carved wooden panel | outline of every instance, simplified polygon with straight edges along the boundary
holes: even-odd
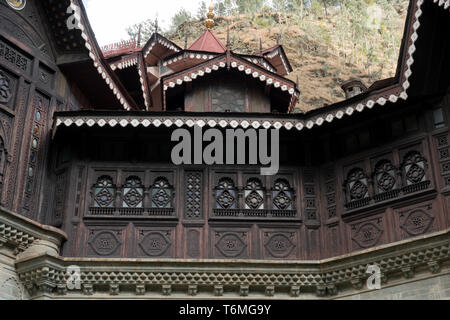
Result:
[[[18,191],[19,186],[17,184],[20,153],[21,147],[24,139],[23,134],[18,132],[19,128],[25,128],[26,104],[28,99],[30,84],[24,83],[19,89],[17,99],[17,106],[16,110],[18,115],[14,123],[15,129],[14,134],[11,138],[11,149],[9,152],[12,161],[6,173],[6,179],[5,183],[6,187],[6,193],[4,197],[4,204],[6,208],[13,209],[14,198],[19,196]]]
[[[324,169],[324,175],[325,185],[324,194],[327,213],[327,218],[330,219],[336,218],[337,214],[336,191],[336,175],[334,167],[331,166]]]
[[[311,221],[318,220],[317,210],[318,206],[316,196],[316,185],[315,172],[313,168],[305,168],[303,171],[303,179],[304,197],[305,219]]]
[[[117,228],[105,226],[103,227],[92,227],[87,230],[88,234],[86,249],[86,253],[88,257],[107,257],[107,258],[124,256],[125,230],[122,228]]]
[[[190,228],[185,230],[185,249],[186,255],[185,253],[186,258],[191,259],[197,259],[201,257],[202,255],[202,240],[201,238],[203,233],[202,229],[198,228]]]
[[[402,232],[402,239],[421,235],[434,230],[435,215],[432,202],[427,204],[410,206],[409,208],[399,209],[397,212],[398,219],[398,223]]]
[[[5,70],[5,69],[0,67],[0,104],[1,104],[14,111],[15,105],[15,100],[18,83],[18,79],[10,73]]]
[[[54,197],[53,212],[52,225],[57,227],[61,227],[63,220],[65,211],[66,203],[67,192],[68,182],[68,171],[64,170],[57,174],[56,177],[55,192]]]
[[[450,147],[448,140],[448,132],[444,133],[435,137],[435,142],[438,159],[440,166],[439,170],[441,174],[443,187],[450,188],[450,155],[449,151]]]
[[[8,64],[13,67],[17,68],[21,71],[27,74],[31,74],[31,59],[24,53],[20,50],[14,47],[2,39],[0,37],[0,60]]]
[[[54,80],[55,76],[54,72],[48,68],[44,65],[41,64],[39,67],[39,71],[38,78],[40,83],[45,86],[49,88],[53,88],[54,84]]]
[[[185,211],[184,218],[188,220],[197,220],[203,218],[203,173],[200,171],[186,171],[184,178],[184,195]]]
[[[252,246],[251,243],[251,234],[249,229],[243,229],[230,228],[226,229],[212,229],[210,238],[212,249],[212,258],[226,258],[230,259],[245,258],[250,258],[250,254]]]
[[[298,255],[299,240],[298,239],[298,230],[289,230],[291,229],[284,230],[262,229],[261,232],[261,237],[262,241],[261,245],[262,251],[262,258],[267,259],[295,259]]]
[[[351,224],[351,237],[353,244],[354,250],[364,249],[372,247],[379,245],[383,242],[382,239],[384,233],[383,218],[381,217],[376,217],[357,222]]]
[[[137,257],[145,258],[149,258],[174,257],[175,239],[175,230],[169,228],[147,227],[136,226],[135,235],[136,233],[136,247]]]
[[[24,214],[30,217],[36,214],[35,210],[37,198],[32,196],[39,190],[38,179],[41,174],[43,157],[45,153],[45,143],[44,139],[46,132],[46,122],[49,109],[50,100],[41,93],[35,92],[32,111],[33,121],[31,127],[31,139],[28,155],[28,159],[23,162],[28,165],[24,168],[26,174],[24,195],[23,198],[23,204]]]

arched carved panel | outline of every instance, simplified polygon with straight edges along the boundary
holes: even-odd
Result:
[[[144,188],[140,178],[135,176],[130,176],[126,181],[122,188],[122,207],[127,208],[142,208],[143,206],[144,192]]]
[[[293,192],[291,187],[289,183],[286,179],[277,179],[274,183],[272,190],[272,204],[274,210],[292,210],[294,206]]]
[[[369,190],[369,180],[365,172],[360,168],[353,168],[349,173],[345,182],[345,188],[346,192],[347,202],[346,206],[349,208],[354,208],[358,207],[363,206],[369,203],[370,199]]]
[[[412,151],[405,155],[402,166],[403,184],[403,189],[404,193],[409,193],[427,189],[430,184],[427,175],[428,164],[426,160],[419,151]]]
[[[167,179],[163,177],[158,177],[155,181],[152,187],[151,197],[152,201],[152,208],[172,208],[173,188],[169,183]]]
[[[374,197],[375,201],[380,201],[396,197],[400,191],[398,187],[397,171],[390,160],[381,160],[376,164],[374,173],[373,174],[373,178],[375,190],[375,195]]]

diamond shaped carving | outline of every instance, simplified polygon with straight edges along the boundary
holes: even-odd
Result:
[[[225,190],[218,196],[217,201],[220,205],[222,208],[226,209],[230,208],[233,204],[235,199],[231,193],[227,190]]]
[[[124,200],[129,207],[135,207],[139,205],[143,199],[143,196],[135,189],[131,189],[131,190],[127,192],[124,196]]]
[[[248,207],[252,209],[259,209],[263,203],[264,200],[258,192],[254,191],[251,191],[247,196],[245,200]]]
[[[98,203],[100,207],[107,207],[112,203],[113,199],[113,195],[107,190],[109,189],[103,189],[99,192],[98,192],[95,198],[96,202]]]
[[[391,175],[387,173],[383,173],[383,174],[378,180],[378,187],[385,192],[392,190],[392,189],[394,186],[396,181],[395,180]]]
[[[352,197],[352,199],[356,199],[357,200],[361,199],[365,197],[368,191],[368,190],[367,186],[360,181],[356,181],[353,185],[350,190],[350,193]]]
[[[277,208],[281,209],[279,210],[284,210],[288,208],[291,204],[291,199],[282,191],[278,193],[278,194],[274,199],[273,201]]]
[[[170,197],[169,196],[165,190],[160,189],[159,191],[155,193],[153,197],[153,201],[158,208],[166,208],[170,201]]]
[[[415,183],[420,183],[423,179],[425,175],[425,170],[418,165],[417,164],[413,164],[407,171],[406,176],[408,180],[412,183],[417,184]]]

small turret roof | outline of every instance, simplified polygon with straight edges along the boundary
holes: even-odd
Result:
[[[202,51],[216,53],[222,53],[226,52],[226,48],[208,28],[188,49],[194,51]]]

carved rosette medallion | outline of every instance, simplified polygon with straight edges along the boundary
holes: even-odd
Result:
[[[291,234],[289,238],[286,234],[279,233],[270,235],[268,234],[265,235],[268,239],[265,244],[266,251],[273,257],[278,258],[284,258],[289,256],[295,248],[295,244],[292,240],[295,234]]]
[[[89,243],[90,246],[95,253],[101,256],[108,256],[113,255],[116,251],[122,244],[120,240],[114,231],[102,231],[97,233],[94,237]]]
[[[225,233],[221,235],[219,234],[215,235],[218,236],[218,240],[216,243],[216,247],[223,256],[228,257],[238,257],[243,253],[247,246],[246,242],[241,238],[240,234],[234,233]],[[244,233],[241,235],[245,238],[246,234]]]
[[[149,256],[156,257],[164,255],[170,247],[171,243],[167,236],[162,232],[151,232],[144,236],[144,237],[139,244],[140,248]],[[168,233],[167,231],[167,235],[171,235]]]
[[[423,210],[414,210],[410,212],[405,215],[406,217],[401,227],[404,231],[408,233],[409,235],[414,236],[423,234],[428,231],[432,224],[434,219],[430,214]]]
[[[362,223],[358,226],[353,226],[352,228],[354,232],[352,238],[360,248],[367,248],[375,246],[379,241],[383,232],[383,230],[377,225],[375,221],[370,221]]]

